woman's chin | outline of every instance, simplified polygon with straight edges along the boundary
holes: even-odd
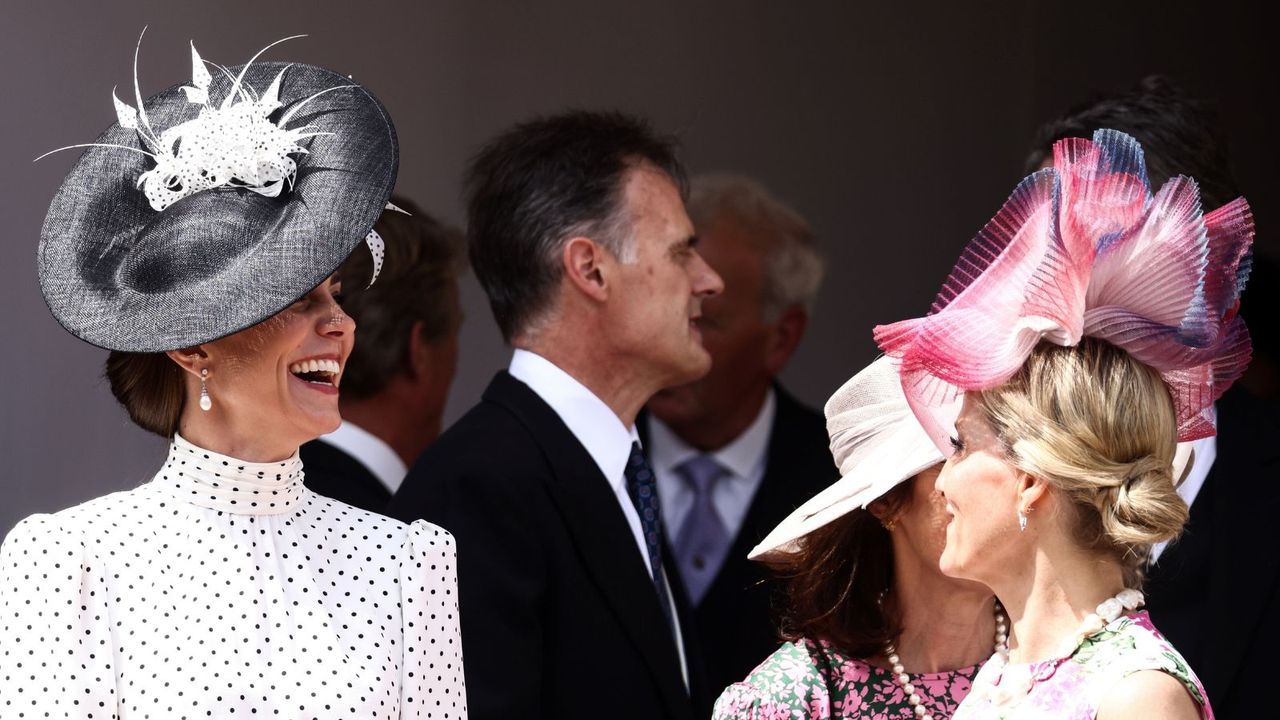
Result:
[[[290,413],[293,417],[292,425],[302,430],[307,437],[304,442],[337,430],[342,421],[336,397],[330,402],[295,402]]]
[[[340,415],[336,412],[329,414],[323,421],[316,423],[319,431],[316,437],[334,432],[338,429],[342,421]]]
[[[939,560],[939,569],[945,576],[956,578],[964,578],[963,569],[956,556],[956,554],[952,548],[948,547],[943,550]]]

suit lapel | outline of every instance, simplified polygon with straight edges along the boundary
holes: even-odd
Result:
[[[773,428],[767,448],[764,475],[737,535],[734,539],[729,558],[739,560],[746,557],[763,536],[799,505],[834,479],[834,464],[830,472],[804,477],[810,470],[810,460],[795,457],[796,453],[808,447],[803,438],[797,438],[794,431],[799,425],[799,405],[776,382],[774,386],[776,406]],[[727,560],[712,585],[713,590],[730,574],[724,571],[732,564]],[[792,473],[801,473],[801,478],[787,477]]]
[[[674,718],[687,716],[690,702],[680,675],[680,660],[671,632],[655,632],[655,628],[669,628],[630,528],[610,485],[586,450],[555,413],[532,389],[503,372],[498,375],[485,393],[485,399],[502,405],[515,414],[537,441],[552,471],[548,489],[559,509],[580,558],[651,671]]]
[[[301,451],[305,471],[310,470],[311,474],[306,476],[307,486],[320,494],[336,498],[353,505],[382,513],[392,494],[373,473],[359,460],[345,451],[331,444],[321,437],[303,445]]]

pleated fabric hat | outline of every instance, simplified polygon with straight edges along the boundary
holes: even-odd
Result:
[[[749,554],[750,559],[768,560],[794,552],[799,539],[858,508],[864,508],[902,482],[943,461],[943,456],[915,417],[904,394],[896,365],[886,356],[878,359],[852,377],[827,401],[825,411],[832,455],[842,477],[796,509],[762,540]]]
[[[1255,226],[1248,203],[1241,197],[1206,213],[1193,178],[1178,176],[1152,191],[1141,145],[1131,136],[1104,128],[1089,138],[1067,138],[1054,145],[1054,165],[1025,177],[1003,207],[966,248],[926,316],[875,327],[874,338],[884,352],[898,361],[904,390],[917,417],[943,452],[949,453],[950,419],[938,412],[967,392],[991,389],[1010,379],[1042,341],[1070,348],[1089,336],[1111,343],[1162,375],[1173,401],[1181,442],[1214,435],[1213,404],[1244,371],[1251,356],[1251,340],[1238,308],[1250,270]]]
[[[193,82],[172,87],[143,101],[134,81],[136,107],[115,99],[118,120],[87,148],[66,176],[46,215],[38,251],[39,287],[53,315],[71,334],[111,351],[155,352],[193,346],[237,332],[274,315],[320,284],[367,238],[378,268],[381,258],[373,226],[386,205],[398,172],[398,144],[392,120],[378,98],[346,76],[315,66],[251,60],[244,66],[224,67],[204,62],[192,46]]]

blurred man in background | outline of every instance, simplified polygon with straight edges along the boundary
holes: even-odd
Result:
[[[663,516],[679,573],[692,604],[710,686],[718,690],[741,679],[779,644],[770,613],[770,587],[765,569],[747,560],[748,551],[794,508],[838,478],[822,415],[794,400],[775,380],[802,340],[825,269],[811,230],[801,217],[749,178],[731,175],[708,175],[693,179],[688,208],[699,238],[699,251],[724,279],[725,292],[704,302],[699,326],[712,362],[711,372],[698,381],[659,392],[651,399],[640,429],[657,478]]]
[[[344,421],[338,430],[304,445],[300,451],[305,467],[305,484],[315,492],[376,512],[382,512],[416,457],[439,435],[448,392],[454,376],[462,314],[459,302],[458,277],[465,267],[462,233],[439,223],[407,198],[393,196],[391,203],[406,213],[386,210],[374,227],[386,244],[382,270],[374,285],[364,288],[371,273],[371,254],[358,250],[344,266],[340,274],[352,278],[343,285],[344,309],[357,323],[358,339],[341,375],[340,409]]]

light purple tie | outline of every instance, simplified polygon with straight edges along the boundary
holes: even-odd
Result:
[[[730,473],[708,455],[699,455],[676,467],[675,472],[687,483],[694,493],[693,505],[676,536],[675,553],[679,569],[691,602],[696,606],[700,603],[718,572],[730,547],[729,534],[713,504],[713,492],[716,482]]]

